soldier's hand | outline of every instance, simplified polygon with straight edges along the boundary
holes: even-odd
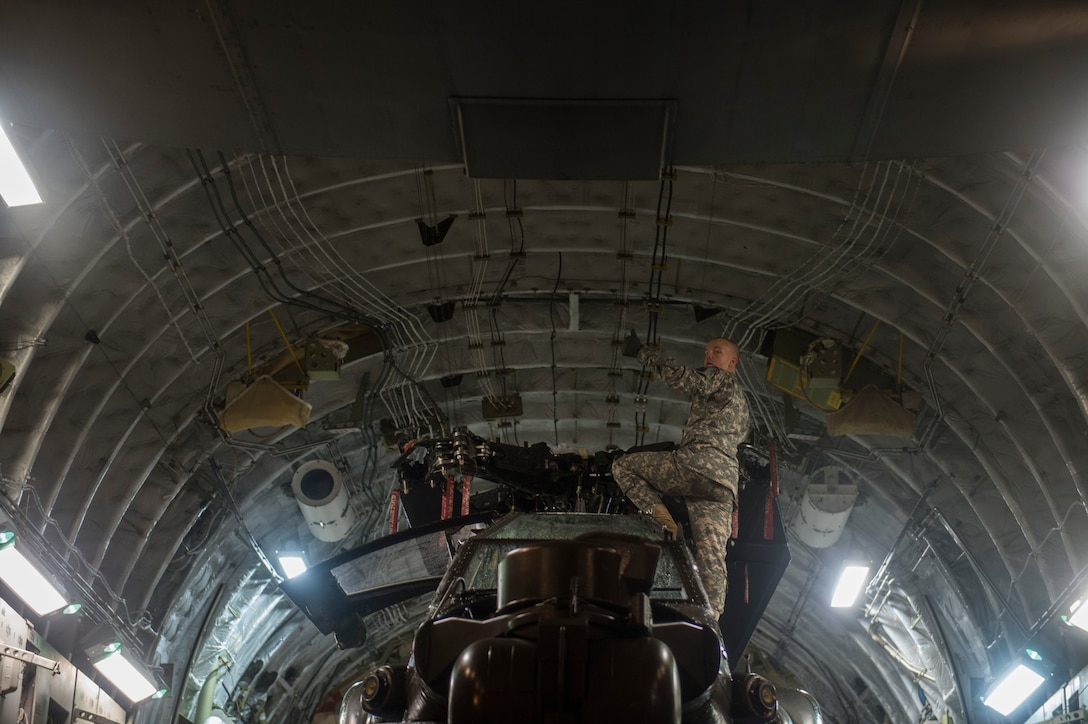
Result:
[[[625,338],[623,350],[622,354],[627,357],[637,357],[638,353],[643,345],[636,333],[632,329],[627,337]]]

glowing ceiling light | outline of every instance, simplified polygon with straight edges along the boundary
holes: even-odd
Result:
[[[866,565],[850,565],[844,567],[831,599],[830,607],[838,608],[849,607],[853,605],[867,581],[870,568]]]
[[[1069,615],[1066,622],[1088,632],[1088,605],[1083,605],[1084,599],[1076,601],[1071,607]]]
[[[32,181],[26,168],[21,161],[3,127],[3,123],[0,123],[0,195],[9,207],[29,205],[42,203],[42,200]]]
[[[44,616],[67,606],[68,602],[52,583],[43,575],[34,566],[15,546],[15,533],[9,530],[0,531],[0,579],[39,616]]]
[[[304,556],[300,553],[288,553],[284,552],[277,555],[285,576],[289,579],[296,577],[306,571],[308,566]]]
[[[158,692],[158,688],[131,662],[122,654],[120,646],[110,646],[111,651],[102,658],[94,662],[93,666],[126,696],[134,703],[152,697]]]
[[[983,703],[1006,717],[1025,701],[1045,681],[1044,677],[1023,664],[1018,664],[995,684],[991,689],[989,694],[984,698]]]

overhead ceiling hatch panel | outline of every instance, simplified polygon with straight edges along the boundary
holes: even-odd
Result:
[[[596,101],[456,98],[451,101],[469,177],[479,178],[568,179],[595,180],[656,180],[671,157],[670,127],[675,116],[675,102],[667,100],[630,100]]]

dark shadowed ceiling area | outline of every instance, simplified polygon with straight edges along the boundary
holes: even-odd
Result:
[[[366,666],[403,657],[425,600],[373,613],[366,647],[340,651],[283,597],[257,554],[301,546],[319,559],[386,532],[395,450],[383,443],[381,423],[422,433],[465,426],[483,437],[592,451],[679,438],[688,403],[659,382],[640,395],[640,367],[615,344],[632,328],[694,366],[707,339],[725,335],[739,342],[757,449],[775,440],[782,472],[781,510],[790,529],[809,484],[833,478],[856,483],[859,495],[841,539],[822,549],[792,538],[792,561],[751,643],[765,668],[815,694],[829,722],[917,721],[920,686],[937,713],[985,723],[978,690],[1028,645],[1074,671],[1088,663],[1088,635],[1059,621],[1088,585],[1088,7],[1076,2],[976,2],[496,3],[321,4],[212,0],[105,9],[94,3],[8,1],[0,25],[0,117],[46,203],[0,210],[0,354],[17,372],[0,399],[0,485],[7,514],[38,534],[50,560],[85,591],[89,617],[121,625],[153,666],[172,665],[171,697],[141,709],[141,722],[192,716],[195,693],[225,655],[237,684],[244,670],[272,672],[276,682],[253,694],[271,721],[307,721],[331,691]],[[846,395],[871,381],[917,414],[913,436],[828,435],[825,404],[788,395],[767,381],[771,360],[819,338],[842,350]],[[298,380],[289,351],[317,338],[340,340],[347,352],[338,379],[311,379],[300,395],[312,408],[307,424],[224,433],[216,421],[231,382],[260,373]],[[358,524],[338,545],[313,540],[289,490],[295,468],[321,458],[345,472]],[[885,567],[862,608],[834,612],[826,604],[841,562],[861,558]],[[522,413],[485,419],[484,406],[518,393]]]

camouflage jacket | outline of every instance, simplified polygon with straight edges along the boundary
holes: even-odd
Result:
[[[730,488],[736,493],[738,466],[736,456],[737,447],[748,436],[750,424],[749,407],[737,375],[714,367],[693,369],[644,345],[638,355],[638,359],[649,367],[657,377],[670,386],[691,395],[692,404],[677,454],[680,462],[694,470]]]

